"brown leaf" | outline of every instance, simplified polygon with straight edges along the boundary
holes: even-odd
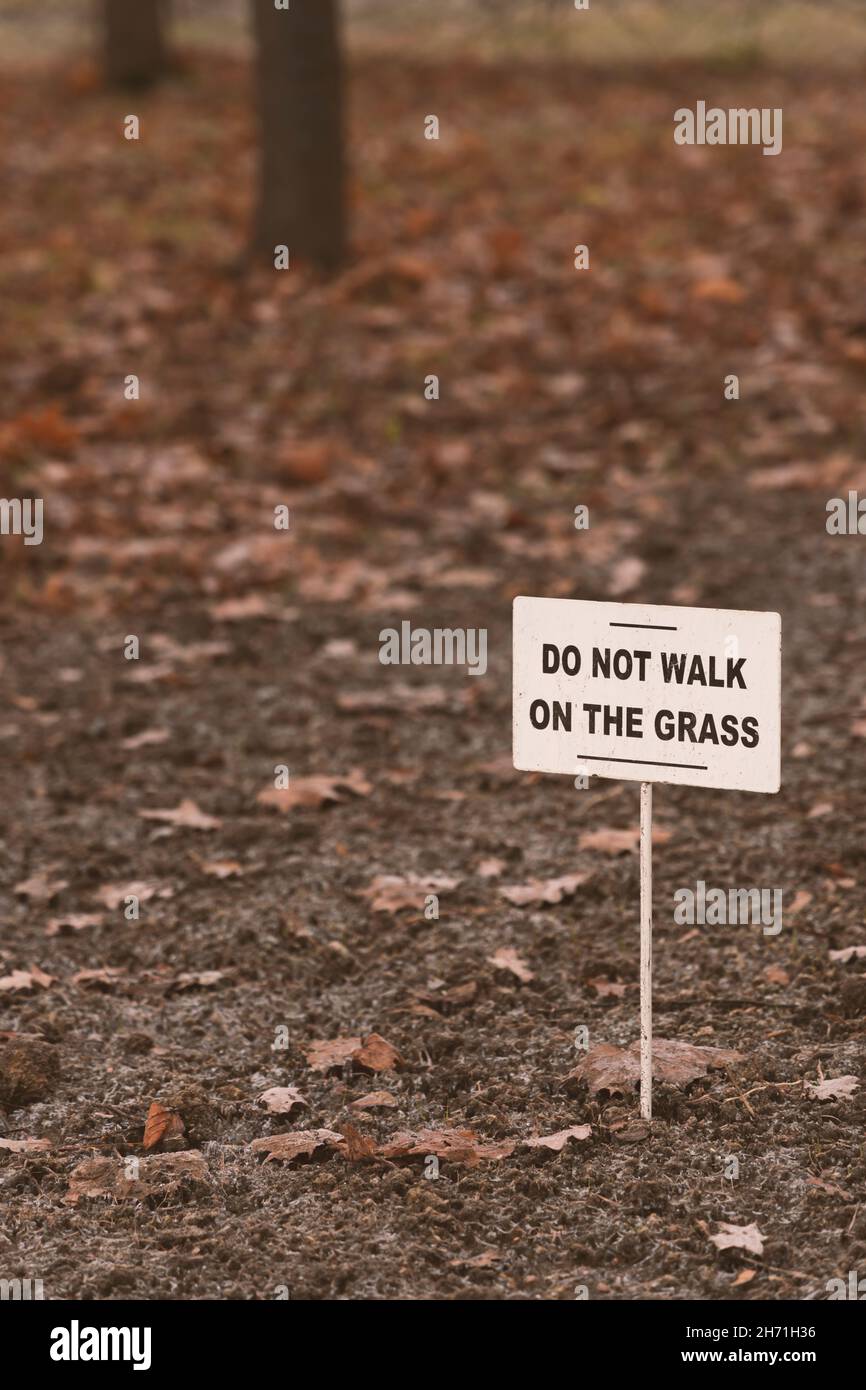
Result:
[[[530,970],[526,961],[515,949],[507,947],[501,947],[494,954],[486,959],[498,969],[509,971],[524,983],[530,983],[534,978],[534,973]]]
[[[578,839],[578,848],[592,850],[612,855],[638,851],[640,835],[639,826],[625,829],[605,828],[583,833]],[[652,833],[652,844],[663,844],[670,840],[672,832],[664,827],[655,826]]]
[[[613,982],[604,977],[595,977],[586,981],[587,985],[595,989],[600,998],[609,997],[621,998],[625,993],[627,987],[625,983]]]
[[[450,891],[457,887],[461,880],[440,876],[423,876],[411,875],[404,877],[389,875],[379,875],[374,878],[369,886],[360,892],[360,896],[370,899],[372,910],[378,912],[396,913],[405,909],[423,910],[426,898]]]
[[[375,1073],[393,1070],[401,1065],[401,1059],[396,1049],[378,1034],[372,1033],[364,1039],[362,1046],[352,1054],[352,1059],[355,1066],[363,1070]]]
[[[846,963],[853,959],[860,959],[866,957],[866,945],[853,945],[837,950],[829,950],[829,956],[830,960]]]
[[[600,1044],[590,1050],[566,1078],[566,1083],[587,1085],[592,1095],[602,1091],[625,1095],[638,1084],[640,1076],[640,1042],[635,1042],[625,1049],[608,1044]],[[726,1068],[744,1060],[742,1053],[721,1048],[696,1046],[682,1041],[657,1038],[653,1040],[653,1079],[683,1087],[707,1073],[709,1069]]]
[[[103,968],[86,969],[75,973],[71,978],[71,983],[81,986],[105,989],[109,989],[122,978],[125,973],[122,968],[114,967],[101,967]]]
[[[744,1226],[739,1226],[725,1222],[719,1222],[720,1232],[709,1236],[710,1241],[720,1250],[731,1249],[742,1249],[759,1256],[763,1254],[765,1238],[754,1223]]]
[[[238,861],[230,860],[219,860],[215,861],[202,861],[200,867],[203,873],[221,880],[234,876],[242,876],[244,872],[243,866]]]
[[[14,970],[8,975],[0,978],[0,992],[11,993],[28,993],[37,988],[49,988],[55,978],[48,975],[37,967],[32,967],[29,971],[21,970]]]
[[[351,1123],[345,1123],[342,1132],[345,1143],[343,1151],[348,1160],[354,1162],[373,1156],[376,1151],[375,1141],[364,1135]]]
[[[530,879],[526,884],[502,886],[499,891],[502,896],[516,905],[555,904],[572,895],[578,887],[592,876],[588,873],[574,873],[563,877],[544,880]]]
[[[307,1106],[308,1102],[295,1087],[273,1087],[262,1092],[257,1098],[259,1103],[264,1104],[268,1111],[275,1114],[289,1114],[295,1106]]]
[[[562,1151],[569,1140],[581,1141],[590,1137],[592,1132],[590,1124],[573,1126],[550,1135],[524,1140],[525,1146],[529,1148],[546,1148],[558,1153]]]
[[[71,913],[64,916],[50,919],[45,928],[45,935],[54,936],[80,931],[89,927],[102,925],[103,913]]]
[[[765,968],[763,973],[768,982],[782,985],[786,985],[790,983],[790,977],[785,969],[778,965],[770,965]]]
[[[115,1200],[138,1200],[154,1192],[166,1196],[180,1188],[183,1182],[206,1184],[209,1180],[206,1160],[200,1152],[191,1150],[174,1153],[155,1154],[139,1159],[139,1177],[134,1180],[130,1179],[125,1161],[106,1157],[86,1160],[78,1165],[70,1175],[68,1191],[63,1200],[67,1205],[75,1205],[83,1198],[100,1198],[109,1197]]]
[[[209,612],[214,621],[231,622],[274,617],[271,603],[264,595],[251,593],[242,598],[233,598],[211,605]]]
[[[350,1108],[354,1110],[367,1110],[379,1108],[394,1108],[397,1104],[395,1097],[387,1091],[376,1091],[365,1095],[352,1102]]]
[[[182,972],[172,981],[169,988],[173,991],[182,992],[188,990],[203,988],[215,988],[225,977],[225,972],[218,970]]]
[[[139,818],[163,822],[182,828],[194,829],[203,831],[220,829],[223,821],[204,813],[199,809],[195,802],[189,799],[183,799],[175,809],[138,811]]]
[[[128,897],[136,897],[140,903],[149,901],[155,897],[166,899],[174,897],[174,891],[170,886],[146,881],[132,881],[125,883],[112,883],[102,885],[95,894],[96,898],[110,910],[115,910],[123,904]]]
[[[334,1148],[343,1142],[343,1136],[337,1132],[324,1129],[286,1132],[253,1140],[250,1146],[253,1152],[266,1154],[266,1162],[277,1161],[291,1162],[299,1158],[311,1157],[320,1149],[324,1147]]]
[[[477,869],[478,876],[485,879],[497,877],[503,872],[506,867],[506,861],[495,857],[490,857],[479,862]]]
[[[121,747],[126,751],[136,751],[145,747],[159,745],[168,741],[170,735],[168,730],[156,728],[151,728],[122,740]]]
[[[516,1147],[514,1142],[482,1144],[474,1131],[451,1128],[425,1129],[416,1132],[399,1132],[378,1150],[380,1156],[390,1160],[421,1158],[432,1156],[473,1168],[483,1161],[495,1161],[511,1155]]]
[[[850,1100],[854,1098],[854,1091],[860,1085],[857,1077],[853,1075],[846,1075],[836,1078],[823,1078],[817,1082],[806,1082],[806,1091],[814,1099],[821,1101],[830,1100]]]
[[[271,807],[284,814],[296,808],[318,807],[326,803],[342,801],[341,791],[349,791],[358,796],[367,796],[373,788],[359,769],[355,769],[346,776],[335,776],[317,775],[306,777],[290,777],[290,785],[286,788],[267,787],[257,794],[257,803]]]
[[[362,1045],[362,1037],[340,1037],[332,1040],[319,1040],[312,1043],[305,1055],[308,1064],[315,1071],[326,1072],[335,1068],[339,1068],[352,1059],[355,1053]]]
[[[157,1102],[153,1102],[150,1107],[146,1119],[143,1140],[143,1146],[145,1150],[152,1149],[163,1140],[178,1137],[184,1133],[184,1126],[181,1117],[175,1112],[168,1110]]]
[[[450,702],[449,694],[442,686],[413,686],[398,682],[386,690],[376,691],[339,693],[336,699],[337,708],[346,713],[413,712],[446,707]]]
[[[19,1140],[0,1138],[0,1149],[15,1153],[24,1153],[50,1150],[52,1146],[48,1138],[27,1138]]]
[[[14,892],[19,895],[25,896],[32,902],[48,902],[68,885],[68,880],[53,879],[49,878],[47,872],[39,871],[28,879],[15,885]]]
[[[745,1285],[753,1280],[756,1274],[755,1269],[743,1269],[738,1274],[730,1287],[734,1288]]]

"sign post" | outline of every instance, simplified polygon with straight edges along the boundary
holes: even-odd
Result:
[[[780,786],[781,673],[781,620],[777,613],[520,597],[514,600],[513,762],[516,769],[571,775],[578,773],[640,781],[640,1064],[642,1117],[650,1120],[652,1104],[652,783],[659,782],[775,794]]]

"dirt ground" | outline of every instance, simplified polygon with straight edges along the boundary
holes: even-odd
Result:
[[[785,153],[675,148],[671,113],[708,91],[706,73],[683,68],[608,76],[559,68],[363,60],[352,72],[354,267],[332,284],[240,266],[254,165],[247,72],[237,61],[192,62],[169,88],[139,101],[144,139],[121,139],[122,110],[82,65],[23,73],[3,85],[0,124],[7,194],[0,217],[2,495],[45,498],[45,543],[2,539],[2,950],[0,954],[0,1139],[49,1143],[0,1154],[0,1277],[42,1278],[46,1298],[253,1299],[725,1299],[823,1299],[828,1280],[866,1269],[864,1094],[817,1101],[804,1083],[863,1074],[865,964],[829,953],[864,943],[864,538],[826,533],[826,500],[866,486],[866,326],[859,294],[866,206],[860,162],[866,121],[857,78],[745,70],[713,75],[717,104],[785,107]],[[658,1082],[651,1132],[638,1124],[635,1092],[593,1095],[564,1080],[581,1058],[574,1035],[623,1046],[637,1038],[637,854],[578,847],[585,832],[637,827],[638,787],[510,771],[510,601],[519,593],[779,610],[783,624],[783,788],[777,797],[657,787],[655,878],[656,1035],[741,1052],[742,1061],[683,1086]],[[786,925],[776,938],[750,926],[686,928],[673,922],[673,891],[697,881],[782,888]],[[412,624],[489,629],[488,674],[380,666],[379,630]],[[394,1068],[313,1070],[311,1043],[374,1033],[398,1050]],[[378,875],[444,879],[437,921],[417,909],[377,911],[364,892]],[[257,799],[282,764],[297,778],[360,776],[285,812]],[[432,1179],[429,1136],[412,1156],[371,1153],[398,1132],[472,1130]],[[575,895],[547,905],[512,905],[502,886],[586,872]],[[340,1136],[295,1161],[265,1161],[257,1138],[319,1128]],[[720,1222],[760,1228],[763,1254],[713,1245]],[[144,1152],[144,1122],[154,1101],[184,1126]],[[271,1087],[298,1087],[307,1106],[270,1115],[256,1097]],[[588,1123],[592,1134],[555,1152],[523,1141]],[[193,800],[210,828],[145,817]],[[137,922],[104,887],[145,885]],[[529,980],[490,960],[504,947],[518,952]],[[428,111],[443,119],[439,145],[420,138]],[[573,270],[576,242],[591,246],[590,272]],[[381,1090],[391,1102],[366,1112],[351,1103]],[[126,374],[141,376],[141,401],[123,400]],[[590,531],[573,530],[575,504],[590,506]],[[427,374],[441,375],[441,400],[424,401]],[[288,534],[271,526],[279,504],[292,509]],[[740,375],[740,400],[722,396],[729,372]]]

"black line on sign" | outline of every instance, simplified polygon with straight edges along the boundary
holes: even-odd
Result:
[[[674,631],[679,629],[674,626],[659,625],[651,624],[628,623],[609,622],[609,625],[613,627],[632,628],[655,630]]]
[[[707,765],[684,764],[675,762],[667,762],[656,760],[646,760],[606,757],[599,755],[577,755],[578,762],[587,760],[628,763],[640,765],[648,765],[681,768],[692,770],[709,770]]]

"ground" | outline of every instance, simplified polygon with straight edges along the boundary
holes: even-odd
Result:
[[[603,72],[560,64],[401,61],[366,54],[352,68],[354,266],[329,285],[299,266],[284,276],[243,263],[255,150],[247,70],[241,59],[190,57],[170,87],[136,102],[144,138],[122,140],[123,106],[81,64],[31,69],[5,82],[0,115],[8,194],[0,218],[3,495],[45,498],[45,543],[2,540],[3,803],[0,1139],[44,1139],[49,1147],[0,1151],[0,1276],[41,1278],[48,1298],[321,1299],[825,1298],[827,1281],[866,1267],[862,1085],[848,1099],[815,1100],[805,1083],[863,1073],[864,961],[829,954],[863,942],[863,538],[827,535],[826,501],[863,486],[865,328],[858,297],[865,205],[859,161],[866,125],[856,76],[725,67],[711,75],[714,102],[785,108],[785,151],[675,148],[671,113],[709,91],[706,69]],[[783,787],[777,797],[657,787],[655,878],[656,1035],[741,1052],[741,1060],[683,1086],[657,1082],[652,1128],[639,1124],[635,1091],[595,1095],[565,1079],[582,1057],[574,1036],[625,1046],[637,1037],[638,855],[579,845],[586,832],[637,827],[637,786],[519,774],[510,769],[510,601],[521,593],[779,610],[783,624]],[[488,673],[381,667],[378,632],[402,622],[489,629]],[[673,921],[673,891],[697,881],[782,888],[785,928],[682,926]],[[398,1050],[394,1069],[313,1071],[312,1042],[374,1033]],[[445,1127],[476,1133],[433,1180],[424,1158],[371,1154],[397,1134]],[[444,878],[436,921],[415,907],[378,912],[366,891],[378,875]],[[285,811],[259,800],[281,764],[300,777],[352,778]],[[312,1128],[342,1135],[299,1162],[265,1161],[254,1139]],[[587,880],[558,903],[512,905],[501,887],[580,872]],[[715,1247],[721,1222],[760,1228],[764,1253]],[[144,1154],[144,1122],[154,1101],[184,1124]],[[271,1116],[256,1098],[270,1087],[298,1087],[307,1106]],[[205,828],[153,818],[187,799],[201,810]],[[104,886],[144,885],[137,922]],[[558,1153],[523,1141],[590,1124]],[[82,1175],[111,1171],[109,1195],[77,1194]],[[528,979],[490,961],[504,947],[518,952]],[[364,1112],[351,1102],[384,1089],[394,1104]],[[426,113],[441,114],[442,141],[422,141]],[[574,271],[574,244],[590,246],[590,270]],[[575,504],[590,506],[590,531],[574,531]],[[141,377],[141,401],[123,399],[127,374]],[[515,1145],[509,1155],[476,1157],[477,1145]],[[428,374],[440,375],[440,401],[423,399]],[[291,530],[273,530],[277,505],[290,507]],[[740,400],[724,399],[727,374],[740,376]],[[175,1151],[200,1155],[171,1176]]]

